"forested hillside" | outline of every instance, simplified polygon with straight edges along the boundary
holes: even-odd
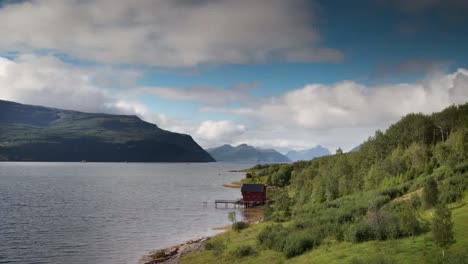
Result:
[[[233,248],[230,254],[228,249],[234,244],[217,237],[212,243],[225,244],[229,248],[218,255],[220,259],[242,249],[247,257],[236,260],[262,261],[279,256],[284,261],[304,263],[412,263],[416,257],[422,262],[447,263],[465,263],[468,258],[468,241],[459,238],[468,235],[467,208],[465,196],[468,184],[468,104],[446,108],[441,112],[430,115],[418,114],[409,114],[383,132],[378,131],[362,145],[359,151],[346,153],[338,149],[334,155],[288,164],[258,165],[248,171],[245,181],[269,184],[268,195],[270,200],[265,207],[265,222],[259,227],[251,227],[243,232],[250,237],[249,249]],[[459,233],[453,230],[452,210],[458,210],[455,225]],[[347,253],[337,258],[337,252],[328,252],[334,248]],[[319,261],[314,262],[314,251],[322,253]],[[207,253],[200,253],[200,257],[208,261]],[[408,243],[407,248],[396,246],[400,243]],[[189,262],[198,262],[195,255]],[[403,255],[393,252],[399,248]],[[392,246],[391,241],[401,241]],[[360,256],[359,251],[368,253]]]
[[[0,161],[73,161],[120,162],[124,161],[133,162],[209,162],[214,161],[211,156],[198,145],[189,135],[179,134],[164,130],[153,124],[145,122],[136,116],[88,113],[22,104],[0,100]]]

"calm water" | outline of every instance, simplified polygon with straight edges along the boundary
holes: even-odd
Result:
[[[221,184],[241,179],[243,174],[228,171],[249,167],[247,165],[219,163],[190,164],[180,163],[175,164],[89,163],[0,163],[0,263],[136,263],[140,257],[152,249],[168,246],[193,238],[214,234],[213,227],[226,225],[228,209],[214,209],[214,199],[233,199],[241,196],[238,189],[223,188]],[[208,202],[208,208],[203,208],[203,202]]]

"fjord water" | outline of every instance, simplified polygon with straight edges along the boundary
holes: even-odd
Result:
[[[136,263],[140,257],[150,250],[177,244],[186,240],[217,233],[211,228],[228,224],[227,214],[230,210],[214,208],[214,199],[232,199],[240,197],[239,189],[223,188],[221,184],[241,179],[243,174],[229,171],[249,167],[249,165],[222,163],[0,163],[0,263]],[[208,202],[205,209],[203,202]]]

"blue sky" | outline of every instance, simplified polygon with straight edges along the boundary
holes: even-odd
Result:
[[[135,114],[166,129],[191,134],[202,146],[209,147],[226,143],[234,144],[247,143],[263,147],[272,147],[282,150],[308,148],[320,143],[331,149],[339,147],[350,149],[372,135],[376,129],[383,129],[406,113],[438,111],[451,104],[467,102],[468,94],[464,68],[468,68],[468,4],[461,0],[396,0],[356,1],[206,0],[154,1],[144,0],[124,2],[117,4],[102,0],[88,2],[48,0],[30,1],[2,1],[0,8],[1,35],[9,37],[0,39],[0,71],[1,99],[87,111],[102,111],[116,113]]]

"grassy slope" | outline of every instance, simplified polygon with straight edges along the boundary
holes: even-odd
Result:
[[[385,241],[373,241],[355,244],[347,242],[337,242],[333,241],[325,242],[318,248],[300,256],[291,259],[287,259],[280,253],[270,250],[263,250],[257,245],[256,236],[264,226],[268,225],[268,223],[261,223],[238,233],[232,232],[226,233],[213,238],[215,240],[230,241],[228,246],[224,253],[218,258],[213,255],[211,251],[202,251],[195,254],[184,257],[182,263],[259,263],[348,263],[354,259],[366,260],[382,256],[386,259],[400,263],[426,263],[440,255],[440,250],[433,242],[430,232],[416,237],[415,239],[409,238]],[[460,253],[468,255],[468,198],[465,194],[465,198],[462,202],[451,205],[452,211],[452,218],[455,224],[454,229],[456,243],[448,250],[447,254],[451,254]],[[258,253],[254,256],[241,258],[234,258],[230,256],[230,251],[241,245],[250,245],[254,246]],[[426,214],[432,214],[428,210]]]

